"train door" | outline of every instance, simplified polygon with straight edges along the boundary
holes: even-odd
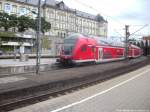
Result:
[[[134,49],[132,47],[132,56],[130,57],[134,57]]]
[[[96,46],[92,46],[92,49],[94,61],[96,61]]]
[[[103,49],[102,48],[98,48],[98,61],[101,61],[103,56]]]

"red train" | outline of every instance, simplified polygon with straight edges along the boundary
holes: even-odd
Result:
[[[64,40],[64,43],[62,48],[60,54],[59,62],[63,64],[74,64],[87,62],[96,63],[106,62],[118,60],[122,60],[124,59],[125,51],[124,43],[122,42],[116,42],[110,41],[107,39],[106,39],[99,37],[90,37],[79,34],[75,34],[68,37]],[[142,55],[142,51],[141,48],[131,44],[129,44],[128,47],[128,56],[129,58],[133,58],[138,57]]]

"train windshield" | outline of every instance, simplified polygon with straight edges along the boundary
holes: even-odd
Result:
[[[65,39],[64,42],[64,55],[71,55],[72,53],[72,51],[75,45],[76,39]]]

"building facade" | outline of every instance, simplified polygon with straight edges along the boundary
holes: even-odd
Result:
[[[79,33],[87,35],[92,35],[101,37],[107,37],[108,22],[105,20],[104,20],[102,16],[98,14],[96,15],[94,15],[87,13],[74,9],[72,9],[65,5],[66,4],[62,1],[60,2],[53,0],[45,0],[41,5],[42,9],[41,10],[42,15],[46,20],[47,21],[51,23],[51,27],[50,31],[46,32],[44,36],[42,38],[47,41],[43,41],[43,42],[47,42],[47,46],[43,46],[42,49],[43,53],[51,53],[49,52],[50,50],[53,55],[57,55],[59,52],[60,47],[63,42],[63,39],[69,35],[73,33]],[[15,14],[19,16],[24,15],[28,16],[34,19],[37,15],[31,12],[37,12],[38,10],[38,0],[1,0],[0,3],[0,11],[2,11],[6,12],[10,14]],[[30,36],[35,37],[35,32],[30,30],[30,31],[27,32],[33,35]]]
[[[145,36],[144,35],[143,40],[149,40],[150,42],[150,36]]]

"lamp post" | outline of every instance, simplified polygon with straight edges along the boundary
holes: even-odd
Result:
[[[36,43],[37,47],[36,52],[36,74],[39,74],[40,63],[41,51],[41,0],[39,0],[38,3],[38,18],[37,25],[38,23],[37,28],[37,39]]]

